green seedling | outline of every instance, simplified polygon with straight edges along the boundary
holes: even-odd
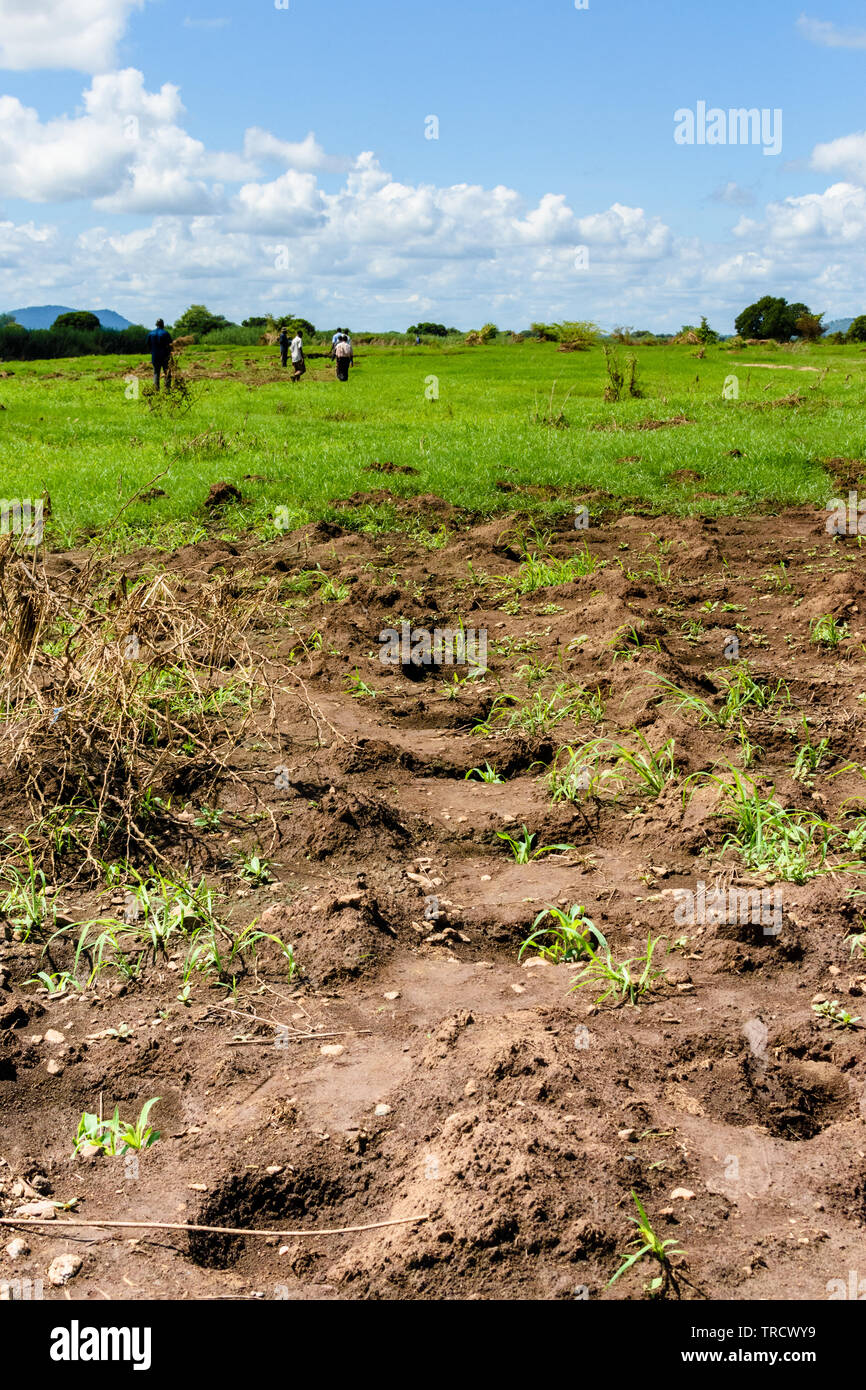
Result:
[[[647,1257],[658,1262],[662,1269],[662,1274],[650,1283],[648,1290],[653,1296],[661,1293],[666,1287],[675,1282],[675,1278],[670,1262],[670,1255],[683,1253],[678,1240],[674,1238],[663,1240],[654,1232],[644,1207],[633,1189],[631,1194],[638,1212],[638,1216],[629,1218],[637,1227],[637,1236],[629,1244],[634,1248],[632,1253],[621,1255],[622,1265],[608,1282],[608,1288],[643,1258]]]
[[[655,980],[665,973],[664,969],[652,967],[653,954],[661,938],[654,938],[649,934],[645,955],[616,964],[606,943],[597,951],[588,945],[586,953],[590,959],[575,978],[571,988],[573,992],[587,985],[602,986],[602,991],[594,1001],[598,1006],[613,994],[622,1002],[628,1001],[632,1005],[653,988]],[[642,967],[638,974],[637,967]]]
[[[522,836],[518,838],[513,837],[506,832],[497,832],[497,837],[507,842],[511,850],[514,860],[520,864],[525,864],[535,860],[545,854],[549,853],[570,851],[574,849],[573,845],[561,844],[540,847],[536,849],[532,848],[537,835],[529,834],[525,824],[522,828]]]
[[[567,912],[551,905],[538,914],[533,924],[533,931],[521,945],[518,957],[519,962],[527,950],[535,950],[538,956],[555,964],[578,960],[587,954],[591,935],[603,950],[607,944],[605,938],[586,915],[584,906],[572,905]],[[548,916],[554,924],[541,930],[540,925]]]

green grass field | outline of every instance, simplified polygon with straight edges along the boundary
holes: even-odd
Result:
[[[223,513],[223,534],[254,527],[273,532],[275,508],[284,506],[291,526],[329,515],[330,500],[387,486],[397,496],[431,492],[481,514],[515,508],[516,496],[496,488],[496,480],[564,489],[559,503],[518,494],[520,506],[569,506],[570,496],[596,489],[663,512],[724,514],[763,504],[824,503],[839,490],[821,460],[865,455],[866,355],[850,347],[747,348],[736,353],[711,346],[702,360],[687,345],[635,349],[642,398],[605,403],[606,373],[602,350],[563,354],[552,344],[521,343],[474,348],[362,349],[348,385],[336,382],[330,363],[312,360],[303,384],[257,379],[275,375],[278,364],[274,348],[189,348],[181,365],[226,374],[222,379],[197,381],[189,413],[152,412],[143,396],[133,400],[124,379],[139,359],[111,357],[6,364],[12,375],[0,381],[4,497],[34,497],[49,492],[53,509],[47,535],[53,545],[68,545],[100,532],[136,491],[154,484],[167,496],[126,508],[113,537],[119,545],[155,542],[170,546],[195,537],[205,517],[201,507],[211,483],[224,479],[241,488],[245,502]],[[415,467],[417,475],[380,475],[363,470],[374,460]],[[387,525],[387,509],[358,509],[354,525]],[[555,382],[553,415],[563,408],[568,427],[533,422],[534,413],[546,414]],[[680,414],[693,423],[651,431],[634,428],[648,419],[668,420]],[[738,377],[740,399],[724,399],[724,382],[731,373]],[[676,470],[694,470],[699,479],[670,480]],[[265,481],[244,482],[244,474],[261,474]]]

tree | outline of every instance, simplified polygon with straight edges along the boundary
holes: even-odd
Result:
[[[412,335],[416,334],[423,335],[443,337],[447,336],[448,330],[445,325],[436,323],[426,322],[422,322],[407,329],[407,335]]]
[[[53,330],[65,328],[88,332],[98,330],[101,326],[100,321],[96,315],[88,311],[71,311],[58,316],[52,325]]]
[[[794,327],[797,335],[807,342],[814,342],[821,338],[824,330],[822,321],[824,314],[802,313],[797,319]]]
[[[696,330],[700,341],[704,344],[713,344],[719,342],[719,334],[710,328],[706,316],[702,316],[700,327]]]
[[[215,315],[203,305],[191,305],[176,321],[173,326],[173,337],[193,336],[200,337],[216,329],[236,326],[221,315]]]
[[[309,321],[304,318],[295,316],[282,318],[280,325],[293,335],[299,332],[305,337],[310,338],[314,336],[316,331],[314,325]]]
[[[481,329],[479,335],[481,342],[486,344],[495,340],[498,335],[498,329],[496,325],[492,323],[486,323]]]
[[[853,320],[845,336],[845,340],[851,342],[866,342],[866,315],[860,315]]]
[[[263,329],[267,327],[268,323],[268,316],[253,316],[243,320],[241,326],[247,328],[259,328]]]
[[[0,327],[4,327],[16,323],[13,315],[9,313],[0,313]]]
[[[556,337],[560,344],[572,350],[586,350],[596,342],[599,331],[598,325],[589,321],[564,321],[552,326],[556,333]]]
[[[798,331],[797,322],[801,317],[813,318],[807,306],[801,303],[790,304],[782,297],[766,296],[746,308],[735,320],[736,331],[742,338],[771,338],[786,342],[797,336],[802,336]]]
[[[530,326],[530,332],[532,337],[537,340],[545,342],[557,340],[557,333],[556,326],[542,322],[533,322]]]

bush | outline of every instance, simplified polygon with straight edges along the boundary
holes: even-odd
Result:
[[[200,337],[199,341],[202,346],[254,346],[259,344],[264,329],[258,326],[238,326],[234,325],[215,329]]]
[[[90,355],[127,354],[141,355],[147,351],[147,329],[139,325],[121,330],[102,329],[85,331],[68,328],[29,331],[16,324],[0,326],[0,360],[40,360]]]

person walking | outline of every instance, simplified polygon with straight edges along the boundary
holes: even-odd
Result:
[[[172,343],[170,335],[166,330],[163,319],[159,318],[156,322],[156,328],[147,335],[147,346],[150,350],[153,373],[153,386],[156,391],[160,391],[160,374],[164,377],[166,390],[170,390],[172,377],[171,368],[171,359]]]
[[[332,336],[331,357],[334,358],[336,354],[336,345],[341,340],[342,334],[342,330],[338,328]]]
[[[353,352],[351,342],[346,334],[342,334],[334,349],[336,364],[336,378],[341,381],[349,381],[349,368],[353,363]]]
[[[280,352],[281,366],[286,369],[289,349],[289,337],[287,329],[283,326],[281,327],[278,340]]]
[[[306,371],[303,344],[303,338],[299,329],[291,343],[292,372],[291,381],[298,382]]]

